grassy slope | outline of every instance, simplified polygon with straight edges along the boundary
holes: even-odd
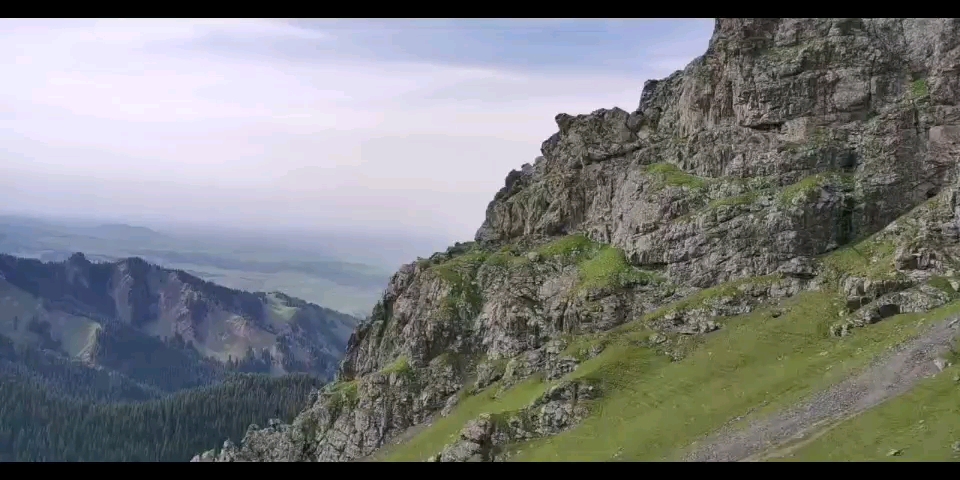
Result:
[[[927,314],[902,314],[843,338],[830,336],[828,327],[836,322],[841,300],[832,294],[808,292],[782,303],[783,314],[775,318],[767,308],[725,321],[725,329],[710,335],[683,361],[672,363],[643,347],[634,346],[637,339],[648,334],[637,321],[613,332],[611,345],[599,356],[584,363],[571,377],[591,376],[602,380],[606,394],[594,406],[594,414],[574,429],[554,437],[518,446],[517,461],[678,460],[691,444],[735,418],[768,414],[787,406],[850,375],[893,346],[917,335],[936,318],[956,313],[960,308],[956,303]],[[422,460],[436,452],[453,439],[465,422],[482,412],[499,412],[518,408],[532,400],[548,386],[535,380],[511,389],[499,399],[493,399],[494,387],[467,399],[448,417],[437,421],[410,440],[385,452],[385,460]]]
[[[951,367],[933,378],[926,380],[905,395],[895,398],[857,416],[840,423],[804,445],[800,445],[781,459],[797,461],[879,461],[884,460],[931,461],[960,460],[960,388],[957,367]]]
[[[428,427],[413,438],[398,446],[387,448],[380,457],[388,461],[422,461],[439,451],[457,435],[466,422],[485,412],[498,413],[520,409],[535,399],[546,390],[547,385],[535,377],[517,385],[495,398],[499,388],[496,384],[473,396],[465,397],[460,404],[449,416],[437,419]]]

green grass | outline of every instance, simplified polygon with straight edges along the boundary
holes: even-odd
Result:
[[[918,99],[926,97],[929,93],[929,89],[927,81],[924,79],[918,79],[920,80],[913,81],[910,86],[910,92],[914,99]]]
[[[947,294],[951,298],[957,298],[957,291],[953,287],[949,280],[945,277],[941,276],[934,276],[929,279],[928,284],[942,291]]]
[[[641,270],[630,265],[622,251],[610,246],[604,245],[599,247],[595,254],[579,263],[580,277],[578,289],[587,290],[600,289],[608,287],[613,287],[617,288],[633,284],[647,284],[658,281],[663,281],[662,277],[654,273]]]
[[[650,349],[645,342],[651,333],[642,322],[633,322],[606,333],[574,338],[567,352],[583,353],[596,344],[607,344],[598,356],[588,360],[562,380],[584,379],[599,383],[605,396],[593,403],[593,413],[578,426],[559,435],[513,446],[516,461],[543,461],[672,460],[681,458],[693,442],[706,436],[733,419],[744,416],[740,423],[782,410],[866,367],[871,361],[894,346],[913,337],[935,321],[960,312],[960,303],[953,303],[926,314],[901,314],[842,338],[830,336],[829,330],[844,302],[834,293],[806,292],[783,302],[776,308],[783,313],[774,319],[770,309],[759,309],[750,314],[726,320],[724,329],[692,342],[696,346],[681,361],[673,362]],[[436,420],[400,445],[390,446],[384,455],[385,461],[423,461],[456,439],[457,434],[467,422],[482,413],[507,413],[523,409],[552,385],[534,377],[495,397],[497,383],[474,395],[465,395],[450,416]]]
[[[719,209],[726,207],[735,207],[751,205],[755,203],[767,192],[773,189],[768,186],[757,185],[751,190],[746,193],[719,198],[708,203],[704,207],[694,210],[675,219],[675,221],[682,222],[688,222],[700,216],[707,215],[715,215]],[[745,183],[743,179],[724,179],[727,181],[734,182]]]
[[[590,254],[598,248],[598,244],[592,241],[584,235],[569,235],[558,239],[544,245],[537,250],[541,257],[546,258],[551,258],[560,256],[567,257],[578,257]]]
[[[543,259],[555,259],[578,264],[580,278],[577,287],[569,293],[575,294],[581,291],[606,288],[618,288],[638,284],[647,284],[664,280],[657,273],[640,270],[630,265],[622,251],[614,247],[596,242],[581,234],[576,234],[558,238],[541,246],[534,251]],[[481,250],[474,250],[430,267],[435,274],[451,287],[451,292],[443,301],[441,312],[447,318],[462,318],[478,312],[482,302],[478,286],[474,283],[478,269],[484,265],[503,267],[514,267],[530,262],[525,255],[519,254],[517,246],[506,246],[491,254]]]
[[[394,374],[403,375],[409,375],[413,373],[413,371],[408,359],[406,356],[399,356],[396,360],[382,369],[381,372],[386,375]]]
[[[445,281],[452,283],[462,282],[464,275],[476,269],[486,260],[487,255],[484,251],[477,250],[454,257],[444,262],[432,266],[431,269],[441,278]]]
[[[609,334],[586,334],[572,337],[569,342],[563,353],[564,356],[571,356],[582,362],[587,359],[591,350],[596,347],[605,347],[608,342]]]
[[[647,173],[655,175],[663,186],[669,186],[693,189],[698,189],[705,188],[708,184],[706,180],[700,177],[685,172],[678,167],[674,165],[666,163],[656,163],[646,167]]]
[[[663,280],[662,276],[655,273],[638,269],[630,265],[622,251],[612,246],[595,242],[580,234],[562,237],[546,244],[536,250],[542,258],[548,259],[560,257],[577,263],[580,278],[577,287],[570,293],[576,293],[583,290],[600,289],[610,287],[617,288],[634,284],[646,284]]]
[[[617,341],[597,357],[584,363],[571,377],[591,377],[601,382],[605,396],[595,405],[595,413],[576,428],[556,436],[521,445],[515,459],[522,461],[604,461],[616,458],[626,460],[672,460],[681,457],[691,443],[711,433],[730,420],[756,409],[756,415],[767,414],[793,404],[808,395],[827,387],[866,365],[880,353],[920,332],[920,314],[899,315],[843,339],[829,336],[829,325],[836,319],[841,299],[826,293],[804,293],[783,303],[784,314],[774,319],[767,309],[728,321],[725,329],[708,336],[702,344],[681,361],[671,364],[644,347],[633,346],[630,342]],[[957,305],[926,315],[930,318],[957,311]]]
[[[841,187],[849,188],[852,179],[849,175],[845,175],[833,172],[816,174],[806,177],[794,184],[784,187],[780,192],[779,199],[782,204],[789,205],[810,201],[813,195],[817,195],[825,185],[832,183],[839,183]]]
[[[960,386],[955,379],[958,373],[957,367],[951,367],[931,379],[926,379],[908,393],[890,400],[836,426],[807,444],[800,446],[789,455],[779,460],[806,461],[932,461],[959,460],[960,456],[953,446],[960,438]],[[887,455],[895,449],[901,453],[895,457]]]
[[[759,196],[759,192],[750,192],[748,193],[719,199],[711,202],[707,207],[709,209],[714,209],[726,206],[734,206],[749,205],[755,202]]]
[[[896,270],[893,263],[896,246],[893,241],[872,236],[854,245],[847,246],[830,253],[822,258],[823,264],[834,273],[834,277],[844,274],[866,278],[875,279],[889,278],[896,275]]]
[[[528,262],[528,258],[507,253],[499,253],[499,252],[490,255],[487,259],[486,264],[494,266],[508,268],[521,265]]]
[[[502,247],[498,251],[487,256],[485,264],[500,267],[512,267],[524,264],[530,261],[522,253],[517,245],[507,245]]]
[[[714,301],[720,300],[724,298],[736,298],[745,295],[743,288],[752,285],[762,286],[771,284],[781,279],[777,273],[768,276],[747,278],[718,285],[707,289],[701,290],[676,302],[656,310],[644,316],[644,321],[652,321],[661,318],[670,313],[695,309],[709,304]]]
[[[450,292],[442,301],[441,313],[446,320],[453,320],[466,318],[478,313],[482,303],[482,296],[477,286],[474,282],[477,270],[487,259],[488,254],[481,250],[472,250],[429,268],[439,278],[450,287]]]
[[[536,376],[516,385],[497,396],[499,385],[495,383],[476,395],[465,397],[449,416],[437,419],[428,427],[413,438],[401,444],[387,447],[382,458],[386,461],[424,461],[431,456],[440,452],[446,445],[455,441],[460,431],[466,423],[483,413],[496,414],[521,409],[543,394],[551,384],[543,382]]]
[[[359,386],[357,380],[352,380],[348,381],[339,381],[328,386],[328,392],[331,393],[336,403],[341,405],[345,404],[354,405],[359,399]]]

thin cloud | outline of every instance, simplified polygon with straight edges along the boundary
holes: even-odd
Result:
[[[262,228],[331,228],[369,225],[381,230],[429,230],[450,239],[469,239],[508,171],[537,157],[540,143],[557,129],[552,119],[557,112],[582,113],[605,107],[635,108],[644,80],[667,75],[704,51],[712,23],[703,21],[463,20],[400,21],[292,20],[7,20],[0,21],[0,67],[5,71],[5,87],[0,93],[0,203],[50,213],[93,214],[121,219],[152,217],[228,225],[257,224]],[[669,39],[677,39],[678,50],[668,47]]]

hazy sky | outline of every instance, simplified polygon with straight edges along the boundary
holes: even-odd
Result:
[[[615,106],[635,110],[644,80],[664,77],[704,52],[713,20],[422,20],[68,20],[0,19],[0,64],[4,82],[0,94],[0,210],[50,214],[91,215],[143,223],[162,220],[262,228],[356,228],[427,232],[467,241],[483,220],[484,210],[510,170],[535,159],[541,142],[557,130],[553,118],[558,112],[577,114]]]

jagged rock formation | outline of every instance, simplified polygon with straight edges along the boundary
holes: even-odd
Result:
[[[62,262],[48,263],[0,254],[0,334],[25,347],[45,349],[92,366],[108,368],[167,391],[210,383],[229,370],[252,371],[267,373],[306,372],[332,379],[357,319],[280,293],[251,293],[225,288],[178,271],[161,268],[135,257],[111,263],[92,263],[79,253]]]
[[[899,312],[927,310],[945,303],[960,285],[952,278],[960,232],[956,170],[960,135],[960,21],[953,19],[719,19],[706,53],[666,79],[646,82],[637,111],[599,110],[587,115],[557,115],[558,132],[542,144],[542,157],[510,174],[492,202],[474,243],[459,245],[397,271],[370,319],[353,334],[336,384],[329,387],[289,426],[252,431],[242,443],[195,460],[345,461],[366,458],[410,428],[451,412],[460,398],[497,382],[501,389],[534,375],[557,380],[604,347],[578,343],[577,338],[639,319],[658,332],[645,341],[675,358],[684,353],[677,335],[702,334],[720,327],[716,317],[740,314],[807,289],[837,289],[848,298],[848,309],[833,331],[839,335]],[[435,460],[494,460],[503,444],[553,433],[576,422],[574,401],[567,402],[563,422],[547,412],[557,410],[556,404],[542,399],[504,419],[485,416],[467,425],[458,441],[435,453]],[[823,257],[855,242],[857,247]]]

